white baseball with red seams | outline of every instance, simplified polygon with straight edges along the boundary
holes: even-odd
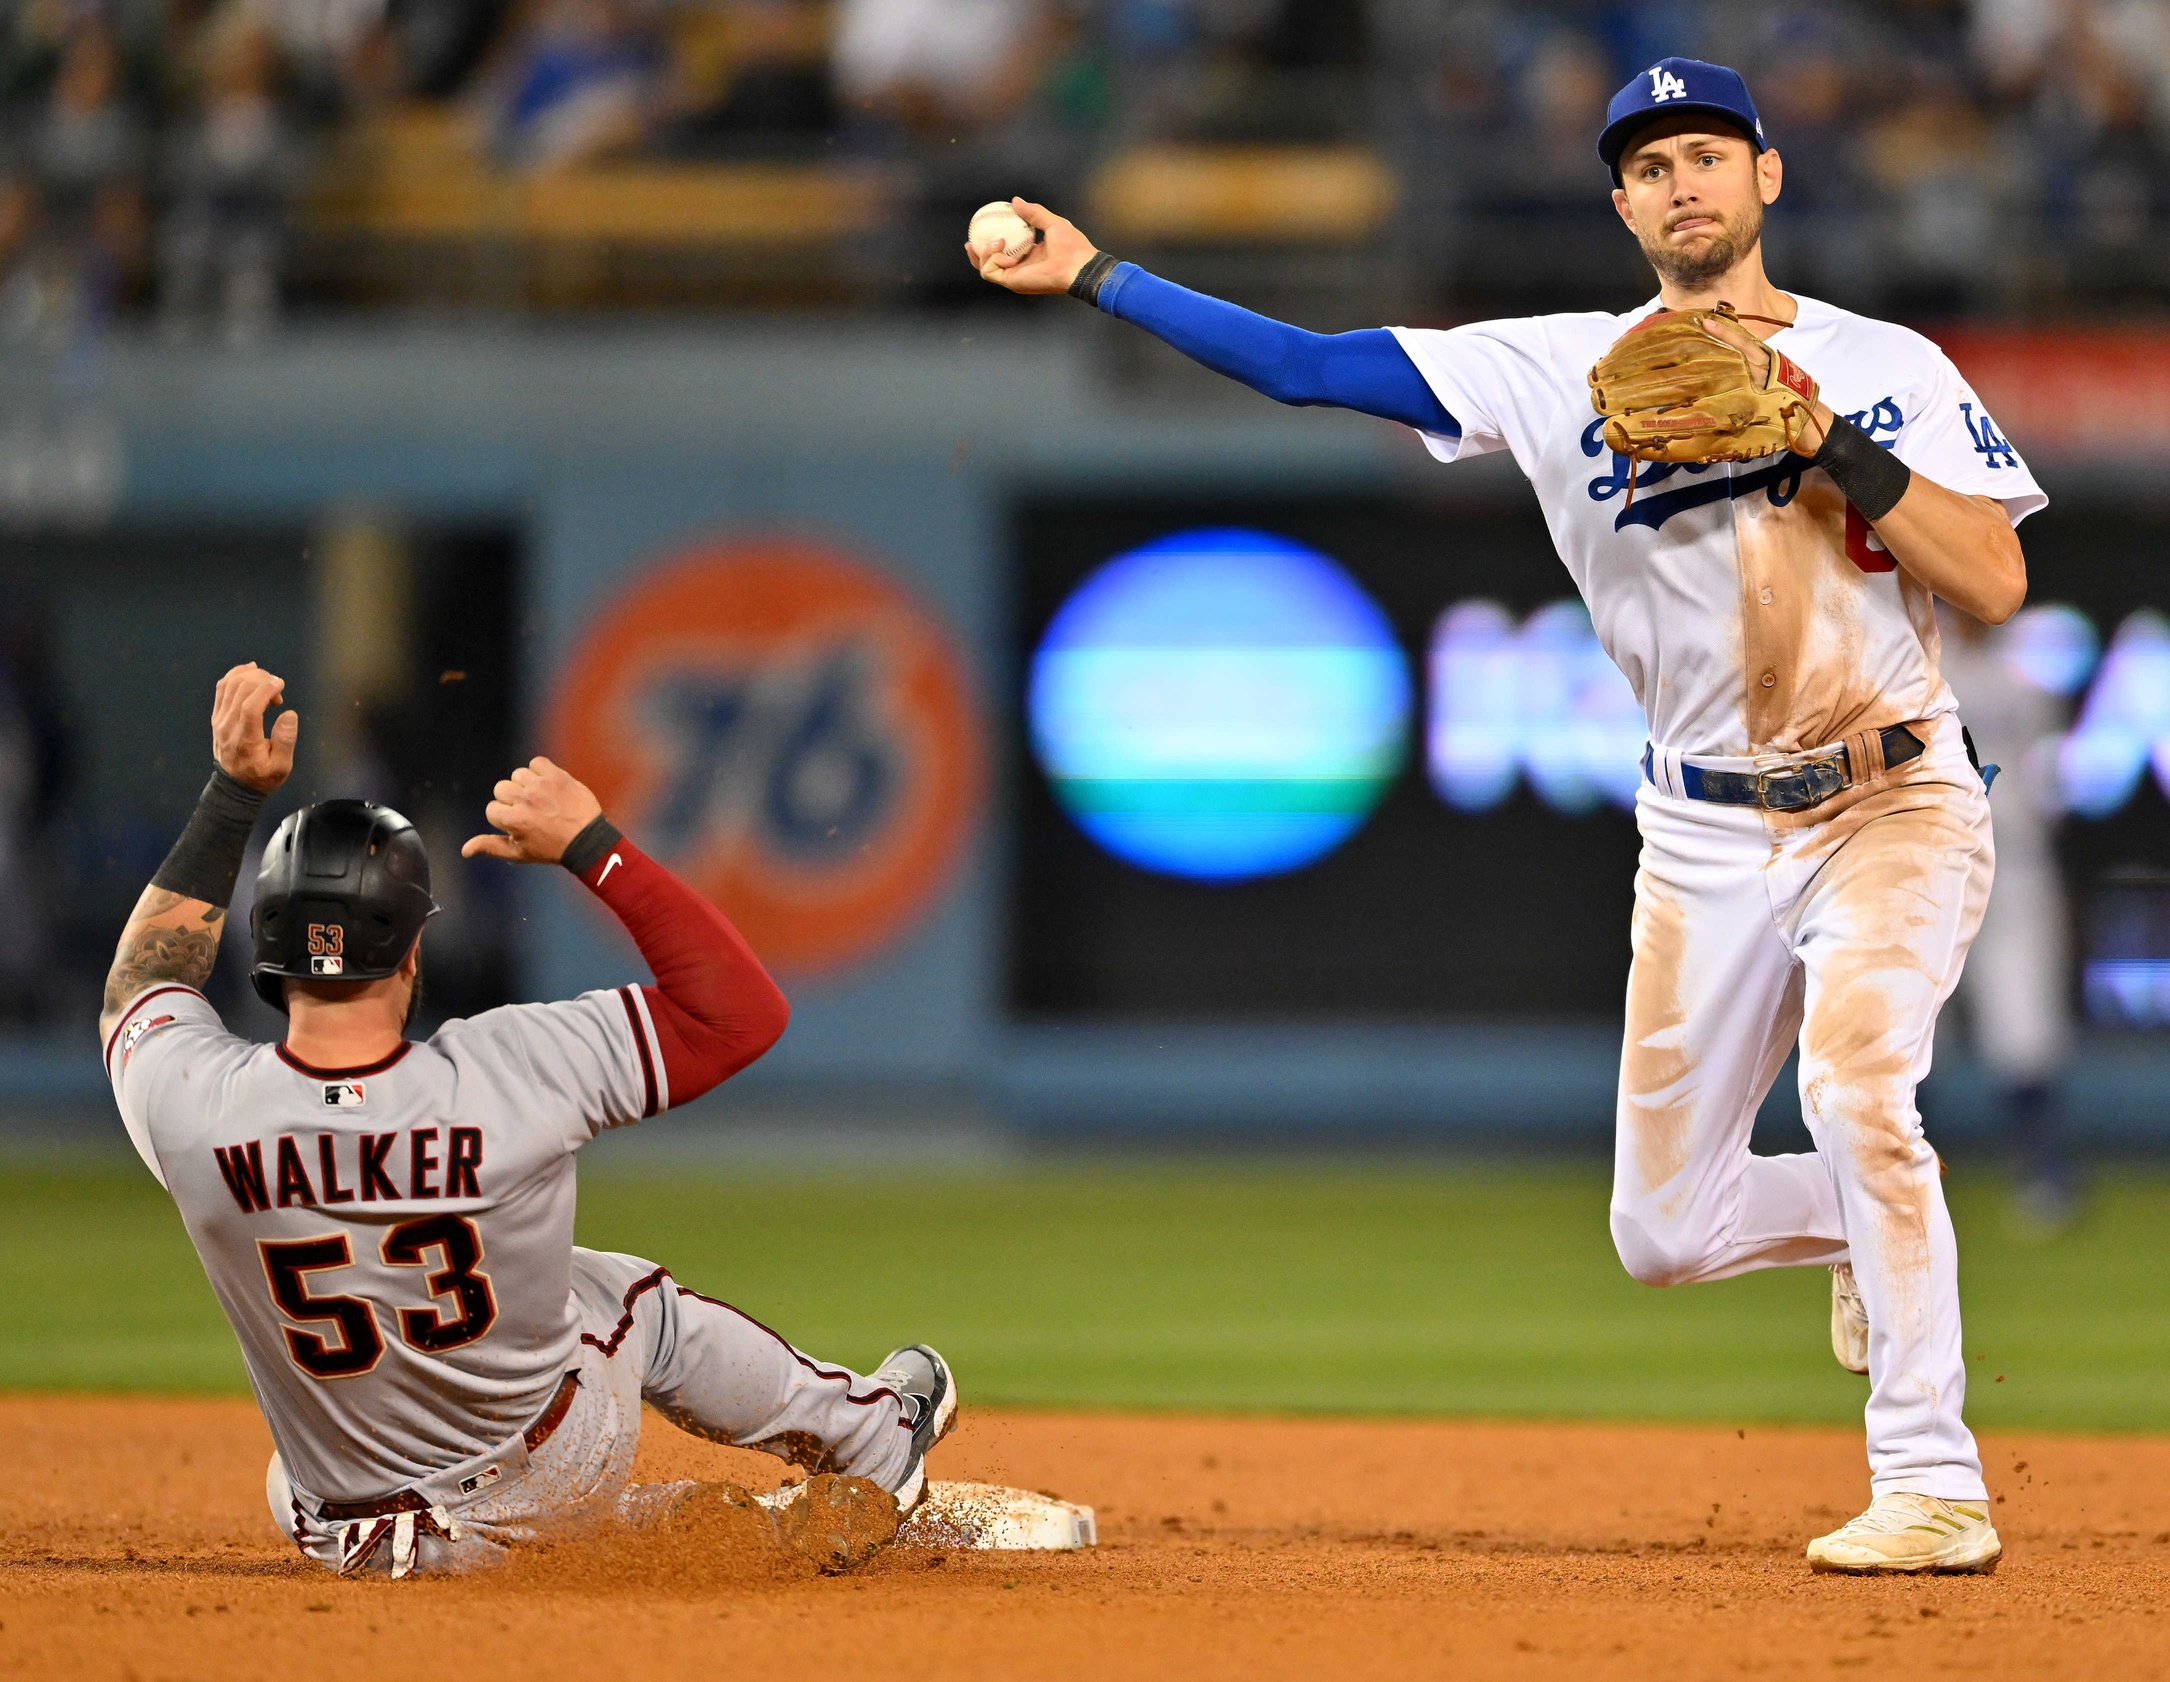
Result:
[[[989,255],[998,247],[1005,256],[1016,257],[1029,250],[1035,242],[1035,231],[1014,209],[1008,201],[992,201],[975,211],[968,225],[967,242],[984,256]]]
[[[1642,846],[1620,1091],[1612,1227],[1623,1264],[1647,1283],[1686,1283],[1767,1267],[1852,1262],[1870,1321],[1869,1455],[1874,1488],[1978,1500],[1985,1494],[1978,1453],[1966,1424],[1954,1237],[1913,1095],[1927,1069],[1935,1022],[1980,925],[1995,864],[1987,798],[1964,752],[1929,592],[1899,569],[1827,475],[1786,454],[1735,464],[1637,464],[1628,504],[1629,463],[1602,444],[1587,371],[1654,303],[1625,315],[1571,314],[1394,332],[1463,433],[1424,441],[1442,461],[1508,449],[1536,491],[1557,550],[1589,608],[1597,637],[1632,685],[1650,720],[1652,777],[1637,800]],[[1796,322],[1767,341],[1817,382],[1825,401],[1938,485],[2000,500],[2015,524],[2047,500],[1957,369],[1922,335],[1801,297]],[[1852,740],[1875,758],[1874,732],[1909,725],[1926,748],[1913,762],[1874,772],[1822,806],[1792,815],[1685,799],[1682,764],[1747,771]],[[1755,1110],[1797,1038],[1812,1153],[1758,1159],[1747,1148]]]

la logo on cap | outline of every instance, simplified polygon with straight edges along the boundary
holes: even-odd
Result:
[[[1684,80],[1663,66],[1653,66],[1648,73],[1652,82],[1651,96],[1654,102],[1659,103],[1687,97],[1688,90]]]

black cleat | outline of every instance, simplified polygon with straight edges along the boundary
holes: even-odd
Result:
[[[905,1398],[914,1408],[911,1451],[905,1476],[893,1492],[900,1514],[909,1515],[924,1496],[927,1484],[925,1462],[929,1453],[955,1426],[958,1402],[956,1387],[948,1364],[935,1350],[924,1344],[911,1344],[892,1352],[870,1376]]]

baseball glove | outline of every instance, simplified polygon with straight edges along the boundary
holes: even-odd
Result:
[[[1745,353],[1709,332],[1704,324],[1711,316],[1764,321],[1773,318],[1743,317],[1723,302],[1712,310],[1662,311],[1644,319],[1617,340],[1588,374],[1594,410],[1608,418],[1602,434],[1610,448],[1634,461],[1723,462],[1752,459],[1791,448],[1799,440],[1818,392],[1814,381],[1780,352],[1771,349],[1768,372],[1758,385]]]

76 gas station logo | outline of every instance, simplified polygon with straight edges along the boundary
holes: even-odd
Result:
[[[727,836],[744,838],[784,859],[811,866],[848,858],[876,840],[896,810],[900,782],[908,770],[908,749],[891,735],[879,687],[881,650],[864,642],[850,642],[755,666],[672,675],[655,685],[644,709],[672,745],[675,764],[648,819],[652,843],[664,858],[688,855]]]
[[[960,655],[925,604],[886,571],[822,542],[774,538],[704,545],[658,564],[601,606],[566,662],[552,705],[548,735],[559,758],[592,787],[613,817],[731,917],[768,963],[798,975],[837,968],[880,949],[925,912],[948,880],[977,817],[984,776],[982,735]]]

